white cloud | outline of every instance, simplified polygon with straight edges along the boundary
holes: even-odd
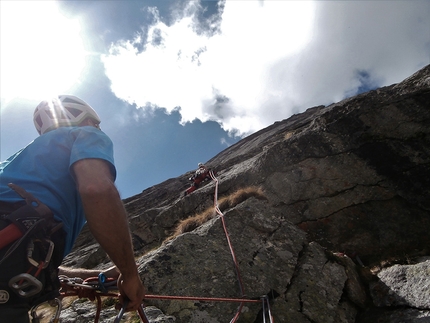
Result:
[[[354,92],[360,85],[356,71],[367,71],[373,80],[380,80],[382,86],[398,82],[429,62],[430,36],[430,1],[323,1],[319,2],[301,1],[226,1],[219,33],[211,36],[196,33],[194,14],[196,2],[191,2],[186,11],[188,15],[167,26],[157,19],[155,24],[150,26],[148,42],[144,51],[140,52],[133,45],[142,42],[139,38],[115,44],[111,49],[111,54],[103,58],[107,76],[112,80],[112,89],[116,96],[138,106],[152,105],[165,108],[169,112],[179,106],[183,123],[198,119],[202,121],[214,120],[220,123],[224,129],[240,135],[252,133],[268,125],[314,105],[325,104],[340,100],[348,93]]]
[[[295,73],[294,80],[295,93],[305,105],[331,102],[341,100],[345,94],[358,86],[356,75],[356,70],[364,70],[369,72],[374,79],[380,80],[380,85],[388,85],[399,82],[430,62],[430,20],[426,17],[430,16],[430,2],[424,1],[333,1],[317,2],[317,17],[313,39],[302,53],[294,68]]]

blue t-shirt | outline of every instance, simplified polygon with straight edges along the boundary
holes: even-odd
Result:
[[[53,212],[55,218],[63,223],[63,228],[66,233],[65,255],[69,253],[77,237],[86,221],[81,200],[76,186],[71,167],[77,161],[89,158],[103,159],[109,163],[113,177],[116,177],[113,155],[113,144],[109,137],[101,131],[93,127],[87,126],[83,127],[61,127],[40,136],[27,146],[0,164],[0,201],[9,202],[23,201],[21,197],[6,185],[11,182],[22,187],[48,206]]]

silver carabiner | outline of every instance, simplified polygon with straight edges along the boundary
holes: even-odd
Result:
[[[31,264],[36,267],[40,267],[39,266],[40,263],[33,259],[34,243],[35,240],[31,240],[28,245],[27,250],[27,258],[30,263]],[[44,239],[44,241],[48,243],[49,245],[46,257],[45,258],[42,269],[44,269],[48,266],[52,256],[54,248],[54,244],[51,240],[47,239]],[[38,240],[38,241],[42,241],[42,240]]]
[[[265,295],[261,297],[263,309],[262,308],[263,314],[263,323],[266,323],[266,311],[269,317],[269,323],[273,323],[273,317],[271,311],[269,299],[267,295]],[[266,310],[266,306],[267,304],[267,308]]]
[[[123,303],[123,305],[117,316],[114,321],[114,323],[119,323],[121,321],[122,317],[124,314],[126,309],[129,302],[128,298],[127,300],[126,298]]]
[[[37,305],[33,306],[32,310],[31,308],[32,323],[36,323],[40,322],[39,317],[38,319],[37,314],[36,312],[39,306],[40,306],[45,303],[47,303],[52,307],[57,306],[57,309],[55,314],[51,320],[50,322],[54,323],[58,323],[59,321],[60,314],[62,309],[62,304],[60,299],[56,298],[55,299],[44,302]]]
[[[22,297],[26,297],[25,298],[33,296],[39,293],[42,289],[43,285],[38,279],[31,275],[26,273],[23,273],[13,277],[9,281],[9,287],[12,289]]]

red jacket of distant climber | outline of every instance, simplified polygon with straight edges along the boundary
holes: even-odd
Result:
[[[190,188],[187,189],[185,193],[185,195],[186,195],[192,192],[198,188],[201,182],[207,180],[205,179],[210,179],[210,173],[209,175],[210,169],[208,169],[203,165],[198,168],[193,176],[188,179],[191,181],[193,181],[193,183]]]
[[[210,178],[209,171],[205,166],[203,166],[199,168],[193,176],[192,179],[194,183],[194,185],[198,186],[199,184],[207,178]]]

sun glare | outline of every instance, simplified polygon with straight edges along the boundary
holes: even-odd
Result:
[[[80,24],[76,21],[67,19],[59,13],[55,1],[0,1],[1,10],[0,67],[1,78],[0,83],[0,94],[3,102],[7,102],[12,99],[18,97],[37,100],[68,91],[78,80],[85,65],[85,53],[82,40],[80,36]]]

